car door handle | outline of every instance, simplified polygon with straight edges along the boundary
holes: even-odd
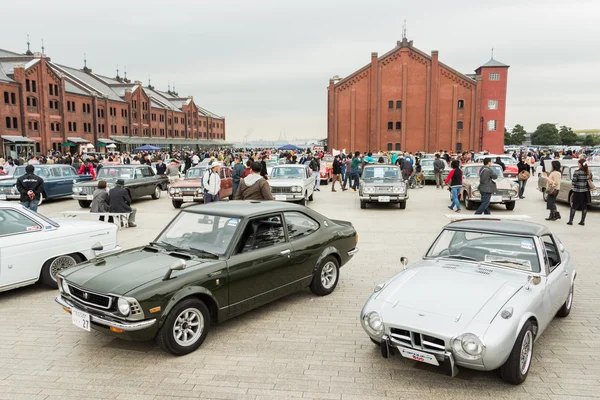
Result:
[[[281,255],[287,255],[289,259],[291,251],[292,250],[287,249],[280,252]]]
[[[564,274],[567,278],[569,276],[568,271],[565,271]]]

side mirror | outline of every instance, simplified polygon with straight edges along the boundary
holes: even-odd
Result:
[[[541,276],[539,275],[532,275],[530,276],[529,276],[526,288],[524,289],[529,290],[530,290],[532,284],[533,285],[535,286],[541,283]]]
[[[408,258],[406,257],[401,257],[400,260],[401,264],[402,264],[404,269],[406,269],[408,262]]]
[[[104,250],[103,249],[103,246],[101,242],[97,242],[92,246],[91,250],[95,252]]]
[[[163,278],[163,282],[165,280],[169,280],[171,275],[173,271],[178,271],[186,269],[187,267],[185,260],[180,259],[176,259],[170,266],[168,270]]]

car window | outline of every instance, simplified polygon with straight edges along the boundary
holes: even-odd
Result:
[[[37,231],[43,228],[37,224],[37,222],[14,210],[4,209],[0,209],[0,236]]]
[[[53,177],[61,177],[61,168],[49,168],[50,176]]]
[[[98,180],[105,179],[114,179],[118,178],[125,179],[132,179],[134,172],[134,168],[113,167],[109,166],[103,166],[98,173]]]
[[[224,169],[220,169],[219,174],[221,179],[225,179],[226,178],[225,171]]]
[[[372,167],[365,167],[363,174],[363,179],[383,179],[387,178],[392,179],[398,179],[400,175],[399,174],[399,168],[391,166],[376,166]]]
[[[63,177],[67,177],[66,176],[70,177],[75,175],[75,173],[72,167],[62,167],[64,168],[60,168],[61,173]]]
[[[319,229],[319,224],[311,218],[304,214],[299,212],[285,212],[284,215],[290,241],[302,237],[307,236],[313,233]]]
[[[283,227],[282,220],[280,215],[274,215],[272,216],[256,218],[249,221],[240,240],[237,250],[238,253],[243,253],[272,246],[286,241],[285,233]]]
[[[568,167],[563,167],[562,174],[562,178],[569,179],[570,179],[570,168]]]
[[[556,244],[551,235],[543,235],[542,238],[544,244],[546,257],[546,261],[548,264],[550,272],[554,271],[561,261],[559,252]]]
[[[150,177],[154,176],[154,174],[151,168],[145,167],[141,168],[140,168],[142,176],[145,177]]]
[[[291,167],[279,166],[273,168],[271,172],[272,178],[277,179],[285,179],[302,178],[302,169],[297,167]]]

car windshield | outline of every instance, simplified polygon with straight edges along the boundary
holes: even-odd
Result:
[[[97,178],[98,180],[109,179],[130,179],[134,177],[134,168],[125,168],[119,167],[103,166],[100,170]]]
[[[50,177],[50,169],[37,166],[34,166],[34,174],[41,177],[45,178]],[[18,177],[25,175],[25,166],[19,166],[17,167],[16,167],[13,175],[15,178]]]
[[[535,244],[532,237],[513,236],[499,233],[468,232],[464,231],[444,229],[426,255],[426,258],[445,258],[483,263],[512,268],[523,271],[534,272],[540,272],[540,266]]]
[[[271,179],[296,179],[304,177],[304,168],[288,167],[282,167],[274,167],[271,173]]]
[[[480,165],[476,166],[468,166],[464,168],[464,176],[467,178],[477,178],[479,177],[479,173],[482,167],[483,166]],[[501,167],[498,165],[492,165],[491,169],[493,170],[494,174],[496,174],[499,178],[503,176],[503,172]]]
[[[591,174],[594,182],[595,181],[600,181],[600,166],[588,166],[589,171]]]
[[[501,157],[501,162],[502,162],[506,165],[517,165],[517,160],[511,157]]]
[[[400,174],[399,173],[399,168],[390,166],[374,166],[372,167],[365,167],[363,173],[363,179],[399,179]]]
[[[423,169],[428,168],[432,169],[433,167],[433,165],[434,159],[424,159],[420,161],[421,165]]]
[[[184,211],[179,214],[153,243],[170,249],[179,249],[197,253],[202,256],[206,256],[211,257],[224,255],[233,239],[240,224],[241,219]]]
[[[188,170],[185,177],[187,178],[185,179],[201,179],[204,172],[206,169],[204,168],[193,168],[189,170]]]

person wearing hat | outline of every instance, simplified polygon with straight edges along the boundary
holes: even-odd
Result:
[[[135,222],[136,209],[131,206],[131,198],[130,193],[128,189],[124,187],[125,183],[124,179],[117,179],[115,186],[110,190],[109,197],[110,213],[129,213],[128,223],[129,227],[135,227],[137,226]]]
[[[204,202],[205,204],[219,201],[219,193],[221,186],[221,181],[219,171],[220,171],[221,163],[218,161],[214,161],[210,164],[210,168],[204,172],[202,181],[204,190]]]

